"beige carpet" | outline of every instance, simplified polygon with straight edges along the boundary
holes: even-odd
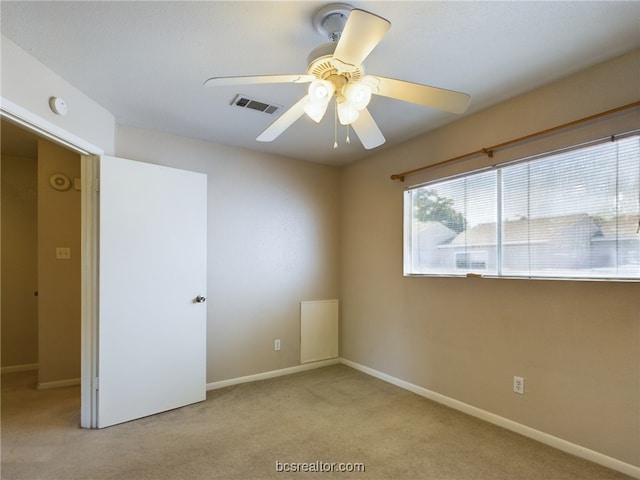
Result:
[[[79,387],[37,391],[34,371],[2,375],[2,479],[11,480],[125,479],[129,480],[158,479],[184,480],[293,478],[437,479],[581,479],[619,479],[628,477],[569,455],[430,401],[342,365],[338,365],[298,374],[211,391],[205,402],[101,430],[79,429]],[[339,468],[361,469],[364,465],[364,472],[339,473],[277,472],[289,469],[330,469],[330,463]]]

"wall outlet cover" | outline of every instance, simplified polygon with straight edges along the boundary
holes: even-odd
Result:
[[[522,396],[525,392],[524,387],[524,379],[525,378],[521,377],[514,376],[513,381],[513,390],[515,393],[522,394]]]
[[[69,247],[56,247],[56,259],[63,260],[69,260],[71,257],[71,252]]]

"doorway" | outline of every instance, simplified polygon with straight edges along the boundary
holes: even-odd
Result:
[[[3,201],[2,232],[2,297],[2,362],[3,372],[38,368],[38,388],[50,388],[80,384],[81,320],[80,190],[80,157],[77,153],[51,142],[28,130],[2,119]]]
[[[98,346],[98,306],[105,306],[105,295],[99,296],[103,301],[99,302],[98,277],[105,269],[98,270],[98,228],[103,234],[114,229],[99,227],[105,205],[105,193],[115,184],[102,181],[100,165],[104,166],[103,160],[128,162],[140,165],[144,163],[104,156],[104,151],[72,134],[8,101],[4,101],[0,108],[0,116],[51,142],[57,147],[63,146],[68,150],[80,155],[80,175],[78,181],[80,185],[80,256],[80,386],[80,426],[86,428],[98,428],[98,393],[104,394],[106,389],[97,374],[98,351],[105,352],[103,338],[100,334],[100,350]],[[178,214],[167,217],[176,220],[187,218],[199,224],[201,236],[193,237],[203,249],[195,249],[189,245],[175,244],[178,250],[168,255],[163,251],[158,252],[158,259],[171,259],[174,268],[181,270],[185,251],[196,258],[188,264],[200,266],[206,271],[206,238],[206,175],[155,165],[153,170],[198,176],[198,187],[186,189],[199,197],[194,206],[199,208],[183,208]],[[163,315],[190,332],[206,324],[206,311],[196,299],[206,288],[206,273],[186,277],[200,280],[199,284],[190,286],[190,292],[183,298],[175,302],[184,308],[199,309],[198,322],[180,323],[182,316],[170,315],[168,308],[162,310]],[[206,350],[205,335],[172,335],[171,338],[180,339],[180,347],[169,350],[190,359],[205,358]],[[190,391],[202,390],[202,398],[193,401],[198,401],[205,398],[205,360],[196,369],[203,374],[191,377],[191,381],[201,377]],[[167,189],[162,190],[163,196],[170,190],[174,193],[173,199],[180,204],[182,188],[179,192],[171,190],[174,183],[171,177]],[[194,356],[194,348],[185,340],[198,339],[198,354]],[[181,226],[170,223],[164,227],[169,231],[181,230]],[[137,236],[125,232],[120,237],[137,242]],[[160,344],[151,342],[164,356],[168,350]],[[164,385],[168,392],[175,390],[173,383],[167,381]],[[123,269],[122,275],[126,276],[127,263],[118,263]],[[137,189],[131,197],[145,198]],[[111,354],[117,356],[120,352],[112,347]],[[127,176],[115,175],[118,179],[127,181]],[[181,361],[176,361],[171,367],[178,365],[186,365]],[[64,246],[60,255],[69,255]],[[156,364],[148,364],[149,368],[154,369]],[[135,187],[146,182],[130,184]],[[48,180],[57,181],[51,175]],[[57,257],[57,243],[54,252]],[[187,371],[195,370],[187,367]]]

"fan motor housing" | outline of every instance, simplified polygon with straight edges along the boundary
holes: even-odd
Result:
[[[336,46],[335,42],[329,42],[316,47],[309,55],[307,60],[308,64],[307,70],[308,74],[314,75],[318,78],[325,79],[330,76],[335,75],[340,75],[345,77],[349,81],[357,81],[364,76],[364,67],[361,65],[353,68],[348,71],[339,71],[333,61],[333,56]]]

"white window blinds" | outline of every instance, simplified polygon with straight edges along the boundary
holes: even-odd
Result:
[[[551,155],[410,189],[405,193],[405,274],[456,275],[471,273],[512,277],[640,279],[640,137],[636,135],[618,140]]]

